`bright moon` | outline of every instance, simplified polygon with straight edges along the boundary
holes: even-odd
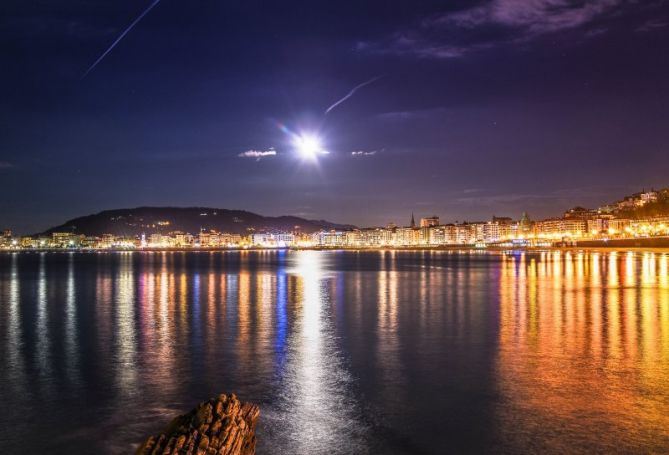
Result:
[[[305,158],[311,159],[315,159],[319,154],[323,154],[327,153],[322,147],[320,140],[317,136],[311,135],[301,135],[296,137],[295,141],[295,145],[300,155]]]

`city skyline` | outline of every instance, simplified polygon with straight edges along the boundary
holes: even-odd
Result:
[[[558,219],[573,216],[574,211],[583,211],[590,216],[602,215],[607,216],[615,215],[615,217],[644,219],[668,215],[669,210],[666,206],[669,193],[669,188],[664,188],[644,187],[639,191],[618,197],[614,200],[605,201],[595,206],[586,207],[582,204],[576,204],[567,208],[555,208],[549,216],[543,217],[532,217],[537,220],[545,220]],[[404,220],[390,219],[381,224],[373,225],[358,225],[344,221],[328,219],[313,220],[297,217],[294,222],[296,226],[303,222],[311,223],[316,222],[328,223],[337,229],[347,226],[364,229],[392,226],[405,227],[421,227],[424,221],[430,222],[430,226],[435,224],[430,221],[435,220],[438,225],[440,220],[446,224],[479,223],[497,219],[520,220],[524,218],[531,218],[531,214],[526,210],[522,210],[518,213],[490,213],[480,219],[472,218],[454,219],[435,212],[419,212],[412,210],[409,219],[407,213]],[[165,211],[196,212],[200,210],[210,211],[213,213],[197,213],[201,215],[217,215],[220,210],[232,214],[235,224],[238,220],[235,215],[242,214],[268,220],[295,217],[291,215],[281,215],[275,218],[269,217],[246,210],[233,210],[217,207],[184,207],[166,206],[164,207],[150,207],[118,208],[110,210],[103,210],[69,219],[62,226],[73,223],[77,224],[78,220],[93,217],[99,217],[108,212],[112,217],[125,212],[131,213],[144,210],[153,211]],[[37,235],[41,232],[51,231],[55,233],[60,228],[54,224],[37,232],[28,233],[15,230],[12,226],[6,225],[0,227],[20,236]],[[660,203],[650,213],[633,215],[623,212],[644,207],[648,202]],[[200,231],[207,231],[213,229],[203,220],[200,226]],[[147,221],[152,218],[155,223],[160,216],[148,213],[144,215]],[[280,228],[272,228],[267,231],[276,231],[289,232],[290,229]],[[169,227],[170,221],[158,221],[164,229]],[[414,221],[417,214],[419,222]],[[60,229],[62,232],[70,229]],[[145,227],[150,228],[150,224]]]
[[[523,9],[511,1],[435,2],[386,9],[384,2],[346,3],[325,6],[301,1],[285,5],[225,4],[184,5],[171,1],[70,4],[57,9],[10,0],[0,26],[4,39],[1,119],[6,131],[0,153],[0,223],[21,232],[36,232],[69,218],[117,207],[158,206],[207,206],[243,209],[271,216],[290,215],[370,226],[402,221],[412,211],[454,220],[489,218],[492,214],[517,217],[525,210],[538,219],[556,215],[574,205],[597,206],[622,194],[665,185],[667,138],[664,118],[667,101],[669,11],[666,2],[636,4],[615,0],[553,5],[540,0]]]
[[[438,215],[420,216],[417,222],[413,211],[408,223],[389,223],[384,226],[358,226],[332,223],[325,220],[312,221],[294,217],[263,217],[249,212],[210,208],[162,208],[150,207],[107,211],[71,220],[34,236],[20,236],[6,229],[0,237],[0,249],[11,250],[79,249],[88,250],[201,249],[294,248],[432,248],[447,247],[470,248],[538,248],[573,246],[607,247],[612,246],[638,246],[657,247],[666,246],[669,235],[669,188],[651,189],[632,194],[597,208],[571,207],[559,217],[532,220],[525,211],[519,219],[494,215],[486,220],[443,221]]]

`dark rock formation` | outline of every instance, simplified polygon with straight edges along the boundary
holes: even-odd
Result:
[[[189,413],[175,418],[162,434],[149,437],[137,451],[137,455],[180,455],[184,454],[193,455],[254,455],[256,446],[255,425],[260,412],[258,406],[250,403],[241,403],[234,394],[229,396],[222,394],[215,398],[201,403]]]

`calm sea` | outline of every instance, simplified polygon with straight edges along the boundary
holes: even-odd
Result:
[[[219,392],[233,392],[262,406],[258,432],[260,454],[410,453],[415,454],[514,453],[669,453],[669,254],[630,252],[459,253],[455,252],[271,252],[111,253],[34,253],[0,254],[0,442],[2,453],[129,454],[144,437],[163,428],[171,418]]]

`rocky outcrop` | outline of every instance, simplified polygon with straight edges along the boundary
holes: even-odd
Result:
[[[260,412],[258,406],[250,403],[241,403],[234,394],[230,395],[221,394],[216,398],[201,403],[189,413],[175,418],[163,433],[149,437],[137,451],[137,455],[180,455],[184,454],[193,455],[251,455],[255,453],[256,440],[255,433],[255,425]]]

